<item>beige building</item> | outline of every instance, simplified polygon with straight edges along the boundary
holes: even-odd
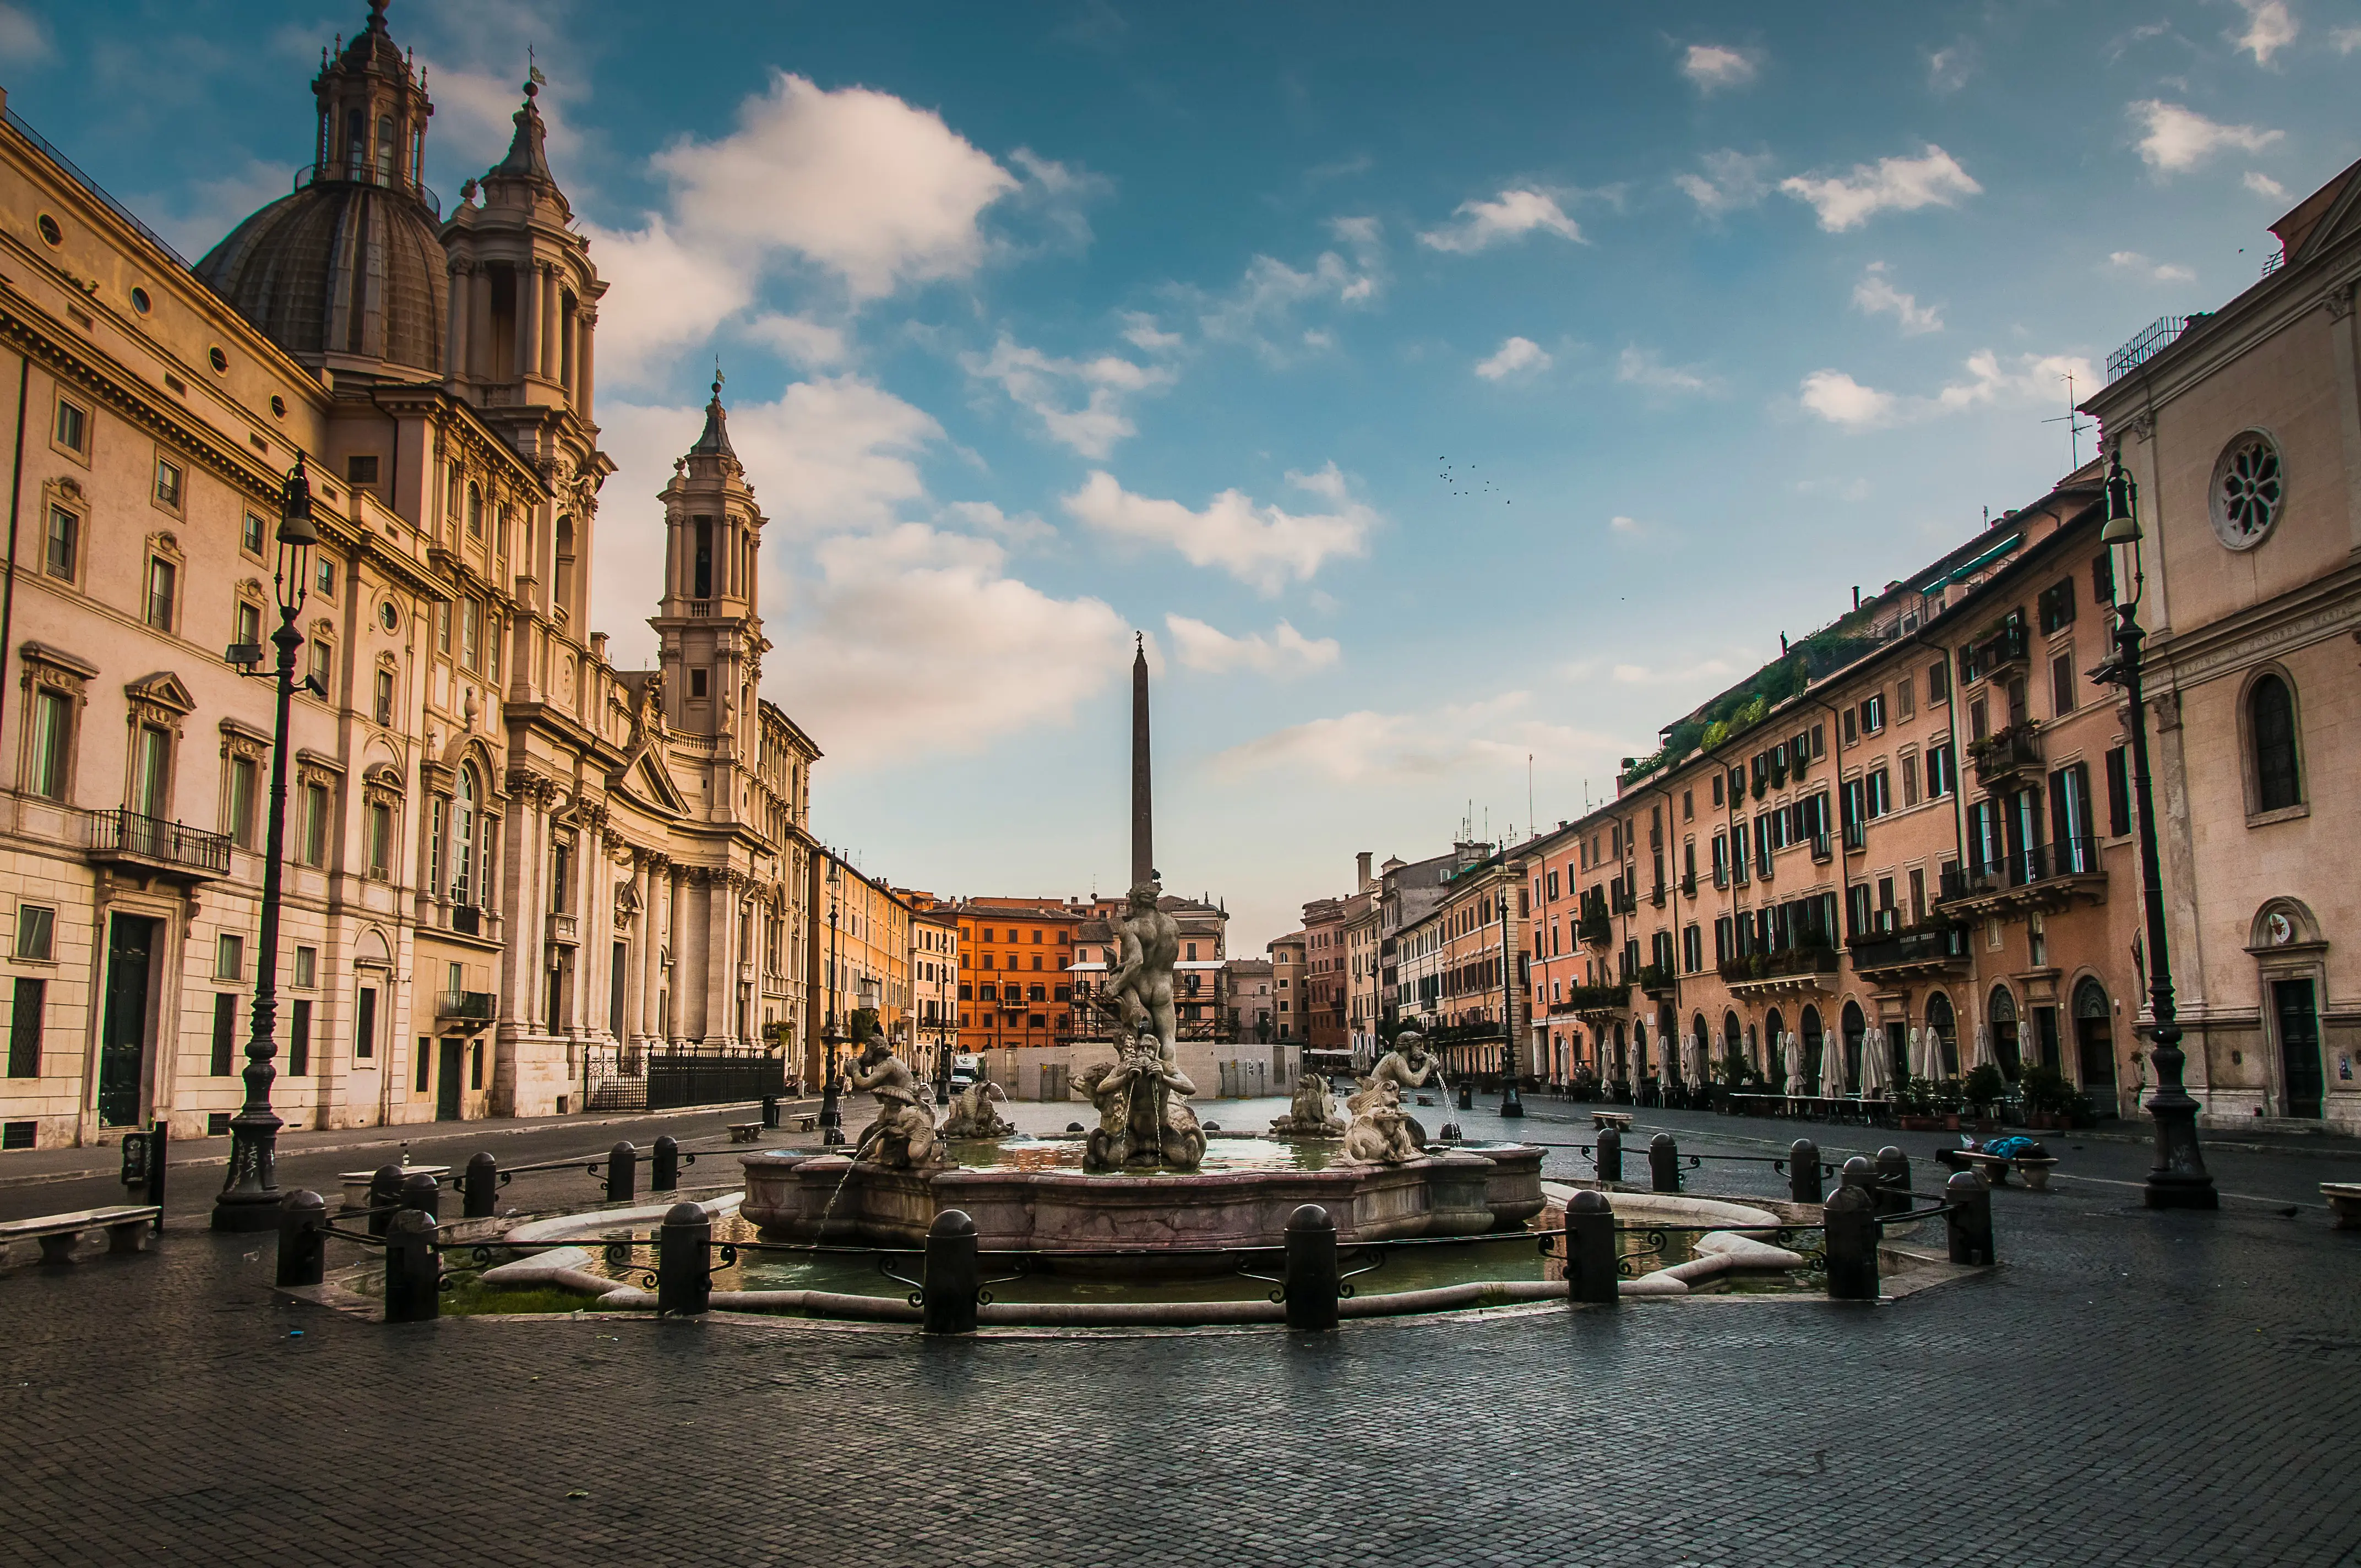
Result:
[[[908,963],[915,1069],[936,1078],[948,1077],[948,1057],[959,1048],[960,917],[956,904],[916,890],[896,890],[911,908],[911,954]]]
[[[2191,1089],[2213,1125],[2328,1124],[2361,1133],[2361,895],[2356,895],[2353,778],[2361,767],[2361,687],[2354,651],[2361,636],[2361,356],[2354,305],[2361,268],[2361,164],[2344,170],[2272,226],[2282,247],[2257,283],[2211,314],[2163,320],[2112,358],[2110,384],[2086,405],[2138,486],[2147,696],[2174,985]],[[2125,552],[2115,574],[2126,587],[2136,582]]]
[[[811,998],[807,1037],[815,1043],[805,1062],[807,1081],[815,1081],[825,1066],[817,1046],[831,1016],[849,1037],[853,1013],[873,1008],[889,1038],[900,1038],[911,1022],[913,992],[911,981],[917,914],[913,900],[890,885],[867,875],[823,847],[812,856],[812,971],[817,979]]]
[[[616,671],[584,617],[604,457],[592,409],[598,277],[546,159],[530,89],[508,154],[445,219],[417,174],[431,104],[411,63],[376,16],[315,78],[314,160],[300,188],[249,218],[193,268],[13,119],[0,132],[0,313],[22,390],[11,610],[0,630],[16,759],[0,778],[0,893],[11,905],[12,1036],[0,1113],[9,1146],[81,1143],[158,1116],[183,1136],[220,1130],[242,1099],[272,720],[269,685],[241,679],[224,650],[269,638],[280,477],[304,459],[321,534],[294,623],[311,687],[293,700],[276,1109],[295,1127],[558,1112],[644,1098],[651,1055],[759,1053],[758,1021],[792,1016],[803,994],[810,739],[754,695],[764,644],[752,587],[762,521],[714,406],[662,500],[669,543],[658,671]]]
[[[1274,1039],[1301,1047],[1307,1042],[1308,968],[1306,959],[1306,935],[1301,931],[1277,938],[1267,945],[1272,974]]]
[[[1227,960],[1225,981],[1230,1015],[1229,1022],[1232,1037],[1241,1043],[1266,1044],[1278,1039],[1274,1002],[1273,964],[1268,959],[1232,959]]]

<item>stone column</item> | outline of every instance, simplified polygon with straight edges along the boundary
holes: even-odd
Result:
[[[469,314],[467,374],[488,378],[493,372],[490,301],[490,279],[488,269],[478,265],[468,274]]]
[[[591,423],[594,382],[593,368],[593,350],[597,313],[586,307],[577,308],[577,389],[574,398],[577,417],[586,424]]]
[[[515,378],[520,380],[536,372],[539,364],[542,275],[538,264],[529,258],[515,269],[516,286],[515,313]]]
[[[704,1032],[710,1044],[718,1036],[724,1044],[733,1039],[732,997],[734,990],[738,916],[736,874],[726,870],[716,870],[708,880],[706,926],[708,943],[702,977],[705,1014]]]
[[[562,291],[555,265],[544,263],[540,270],[543,319],[540,347],[542,375],[554,381],[557,379],[562,367],[561,335],[563,320],[561,306]]]
[[[667,1005],[662,1025],[667,1039],[677,1044],[686,1038],[681,1020],[684,1014],[680,988],[685,970],[683,923],[686,870],[680,867],[669,868],[665,904],[666,915],[664,939],[672,950],[674,962],[663,986]]]
[[[445,345],[446,376],[456,378],[467,374],[468,341],[472,297],[472,264],[463,258],[455,258],[450,262],[448,340]]]

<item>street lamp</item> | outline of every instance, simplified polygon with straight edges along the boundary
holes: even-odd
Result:
[[[828,874],[829,885],[829,965],[827,1014],[822,1037],[826,1059],[823,1092],[818,1119],[824,1146],[839,1146],[844,1142],[840,1104],[839,1057],[842,1037],[837,1012],[840,867],[831,854]]]
[[[249,1232],[277,1225],[281,1197],[275,1181],[275,1139],[283,1121],[272,1110],[269,1095],[276,1074],[277,952],[281,905],[291,697],[298,687],[323,691],[310,676],[295,678],[297,652],[304,641],[294,624],[306,598],[309,553],[318,540],[303,456],[282,482],[274,588],[281,622],[270,639],[278,652],[274,670],[276,707],[257,980],[244,1079],[246,1101],[229,1124],[232,1142],[225,1184],[215,1201],[210,1223],[217,1231]],[[258,651],[249,643],[230,647],[226,660],[243,674],[260,674]]]
[[[1509,881],[1504,877],[1499,891],[1503,1000],[1502,1036],[1502,1097],[1499,1113],[1504,1119],[1521,1118],[1525,1114],[1520,1092],[1514,1036],[1514,1002],[1519,984],[1514,956],[1510,950],[1510,930],[1509,916]]]
[[[2109,549],[2114,568],[2116,658],[2094,674],[2123,688],[2129,705],[2132,777],[2136,806],[2148,963],[2156,1091],[2147,1104],[2154,1124],[2156,1160],[2145,1182],[2145,1203],[2151,1208],[2219,1208],[2218,1195],[2204,1164],[2195,1123],[2199,1107],[2183,1085],[2184,1064],[2170,975],[2158,844],[2155,823],[2141,672],[2142,630],[2135,616],[2144,586],[2135,481],[2122,466],[2119,442],[2111,455],[2102,543]]]

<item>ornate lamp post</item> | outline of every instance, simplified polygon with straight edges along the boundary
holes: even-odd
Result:
[[[2154,815],[2146,713],[2141,678],[2143,632],[2135,617],[2144,586],[2136,484],[2122,466],[2119,442],[2111,455],[2102,542],[2112,553],[2115,587],[2115,660],[2094,674],[2123,687],[2129,704],[2131,762],[2137,821],[2147,953],[2156,1091],[2147,1104],[2154,1124],[2156,1159],[2145,1183],[2145,1203],[2151,1208],[2218,1208],[2218,1196],[2204,1163],[2196,1125],[2198,1104],[2183,1086],[2184,1060],[2170,976],[2158,842]]]
[[[212,1229],[244,1233],[277,1226],[281,1196],[275,1182],[275,1138],[283,1123],[270,1106],[270,1088],[275,1079],[278,940],[281,908],[291,701],[297,688],[319,689],[311,677],[295,675],[297,654],[304,641],[294,626],[306,598],[309,553],[319,538],[313,519],[308,476],[301,452],[282,488],[274,587],[282,624],[274,631],[276,708],[256,987],[244,1077],[246,1101],[229,1124],[232,1140],[225,1181],[212,1211]],[[229,650],[229,662],[244,674],[259,674],[260,649],[241,643]]]
[[[842,1144],[839,1058],[842,1038],[837,1009],[840,868],[831,854],[828,872],[829,887],[829,971],[828,979],[828,1009],[822,1038],[826,1057],[823,1092],[818,1120],[824,1144],[830,1146]]]
[[[1508,891],[1510,883],[1504,877],[1500,884],[1500,926],[1502,936],[1503,992],[1502,1097],[1499,1113],[1504,1119],[1522,1118],[1525,1113],[1521,1096],[1514,1030],[1515,998],[1519,988],[1515,955],[1511,951]],[[1503,855],[1505,870],[1505,842]]]

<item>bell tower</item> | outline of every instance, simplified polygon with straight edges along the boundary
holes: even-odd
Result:
[[[675,464],[675,475],[660,496],[665,510],[666,542],[664,580],[658,612],[648,622],[659,635],[666,722],[675,734],[714,740],[720,759],[753,756],[761,657],[771,646],[763,637],[759,606],[760,536],[765,521],[729,439],[718,373],[700,437]]]

